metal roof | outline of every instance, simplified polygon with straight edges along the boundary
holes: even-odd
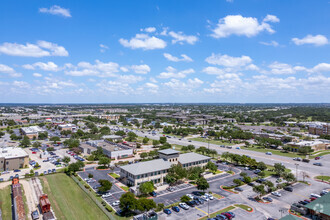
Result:
[[[318,212],[322,213],[328,216],[330,216],[330,193],[328,193],[319,198],[304,206],[307,208],[315,211]]]
[[[182,165],[183,164],[199,161],[208,159],[212,159],[210,157],[195,153],[192,152],[190,153],[181,154],[179,157],[179,161]]]
[[[293,215],[289,214],[289,215],[283,217],[279,220],[295,220],[302,219]]]
[[[139,175],[168,169],[171,167],[172,163],[165,161],[162,159],[158,159],[149,161],[143,162],[141,162],[129,165],[123,166],[122,165],[121,169],[124,170],[133,175]]]
[[[165,155],[173,154],[177,154],[180,152],[172,149],[164,149],[166,150],[162,150],[158,151],[158,153],[167,154]]]

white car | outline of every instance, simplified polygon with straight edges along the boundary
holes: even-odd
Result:
[[[187,204],[183,203],[179,203],[179,207],[181,207],[183,209],[188,210],[189,208],[189,206]]]
[[[114,202],[113,201],[112,206],[118,206],[120,203],[120,201],[118,200]]]
[[[211,194],[205,193],[205,197],[206,196],[211,200],[215,199],[214,198]]]
[[[186,194],[186,196],[187,196],[191,199],[193,199],[195,197],[191,194]]]
[[[107,193],[101,196],[102,198],[106,198],[111,196],[111,193]]]
[[[202,199],[206,201],[210,200],[209,199],[208,196],[204,195],[200,197],[202,198]]]
[[[276,191],[274,192],[271,193],[271,194],[278,197],[281,197],[281,193],[280,193]]]
[[[310,194],[311,197],[320,198],[321,196],[317,194],[311,193],[313,194]]]

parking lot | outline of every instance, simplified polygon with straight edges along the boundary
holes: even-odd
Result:
[[[113,184],[112,187],[109,192],[112,195],[103,199],[117,211],[119,210],[119,207],[117,206],[113,206],[112,203],[120,199],[121,195],[125,193],[126,192],[115,184],[119,182],[118,181],[108,175],[108,173],[113,172],[110,170],[96,170],[93,168],[89,169],[85,169],[85,171],[79,172],[78,175],[83,179],[84,179],[88,178],[88,174],[92,174],[95,182],[89,183],[88,184],[92,187],[90,188],[96,187],[99,185],[98,180],[103,179],[109,180]],[[97,189],[94,189],[94,191],[97,191]],[[115,170],[114,170],[115,173],[117,171]]]

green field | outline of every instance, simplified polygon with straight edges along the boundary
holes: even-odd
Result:
[[[49,197],[51,205],[55,213],[57,219],[75,219],[79,220],[86,219],[103,219],[105,220],[109,218],[105,215],[102,211],[94,202],[71,178],[64,174],[56,174],[54,175],[48,175],[40,178],[44,191]]]
[[[230,143],[226,141],[220,140],[209,140],[210,145],[211,144],[222,145],[230,146],[235,144],[234,143]],[[208,139],[199,137],[195,138],[189,138],[189,140],[203,142],[207,143],[208,141]]]
[[[2,213],[2,219],[12,219],[12,209],[11,207],[12,203],[11,198],[11,186],[6,186],[6,187],[0,190],[0,206]]]
[[[295,157],[305,158],[305,156],[297,153],[289,152],[287,153],[279,151],[281,150],[276,150],[265,148],[249,147],[241,147],[241,149],[253,151],[265,153],[267,152],[271,152],[272,154],[281,156],[290,157],[294,158]],[[266,156],[268,156],[267,154]]]
[[[235,206],[240,208],[246,211],[252,211],[252,208],[249,206],[242,204],[235,204]]]

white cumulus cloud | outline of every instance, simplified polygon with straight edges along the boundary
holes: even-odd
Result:
[[[22,75],[21,73],[17,73],[12,67],[2,64],[0,64],[0,73],[8,74],[11,77],[21,77]]]
[[[159,74],[158,78],[185,78],[187,75],[195,72],[194,69],[190,68],[185,70],[179,71],[178,71],[174,68],[170,66],[166,68],[166,72],[163,72]]]
[[[193,61],[190,57],[185,54],[181,54],[181,57],[183,58],[179,58],[172,55],[168,53],[165,53],[163,54],[166,59],[170,61],[177,62],[183,61],[186,62],[191,62]]]
[[[6,42],[1,45],[0,46],[0,53],[12,56],[36,57],[55,56],[68,56],[68,52],[66,50],[63,46],[58,46],[57,44],[45,41],[38,41],[36,44],[26,43],[26,45],[23,44],[11,43]]]
[[[55,5],[48,8],[39,8],[39,12],[44,13],[46,13],[54,15],[59,15],[65,17],[72,17],[69,9],[62,8],[59,6]]]
[[[166,43],[165,41],[161,39],[154,36],[150,36],[146,34],[135,34],[137,35],[129,40],[123,38],[119,39],[120,44],[121,44],[125,47],[127,47],[133,49],[139,49],[148,50],[161,49],[165,48],[167,44]]]
[[[241,15],[229,15],[225,17],[220,19],[216,27],[212,30],[214,32],[210,35],[215,38],[225,38],[230,36],[231,35],[244,36],[251,37],[255,36],[261,32],[266,31],[270,33],[274,33],[275,31],[273,30],[268,22],[279,22],[279,19],[274,15],[267,15],[265,19],[260,23],[259,22],[257,18],[251,17],[244,17]]]
[[[149,66],[145,64],[141,65],[132,65],[131,68],[135,73],[142,74],[147,74],[151,70]]]
[[[22,66],[23,68],[31,70],[35,70],[36,68],[40,68],[42,70],[47,71],[51,71],[56,72],[60,70],[61,70],[61,68],[53,62],[49,62],[45,63],[41,62],[37,62],[33,64],[26,64]]]
[[[240,57],[234,57],[227,55],[216,54],[212,53],[213,54],[209,57],[207,57],[205,61],[210,64],[219,65],[227,67],[237,67],[244,66],[251,63],[252,61],[252,59],[248,56],[243,55]]]
[[[168,34],[173,38],[172,42],[173,44],[177,43],[182,44],[185,42],[192,45],[196,43],[198,41],[198,37],[191,35],[186,35],[182,33],[184,32],[178,32],[170,31]]]
[[[292,40],[296,45],[311,44],[316,46],[320,46],[325,45],[329,43],[327,38],[323,35],[314,35],[316,36],[311,35],[307,35],[307,36],[301,39],[297,38],[292,38]]]

